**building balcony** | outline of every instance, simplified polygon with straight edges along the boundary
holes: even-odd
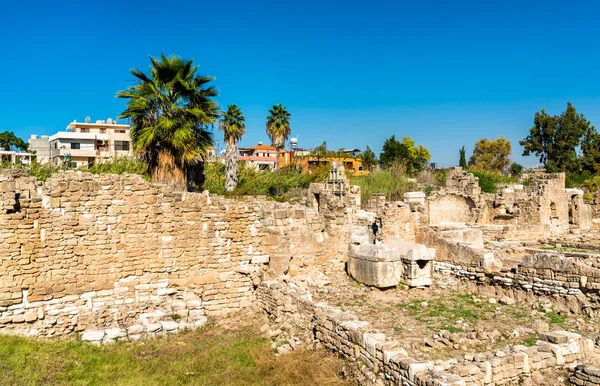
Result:
[[[59,132],[49,137],[49,141],[59,140],[63,139],[78,140],[108,140],[108,134],[92,133],[68,132]]]
[[[98,153],[97,150],[93,149],[78,149],[64,148],[60,148],[62,149],[58,149],[58,155],[63,157],[67,155],[68,155],[72,157],[97,157]]]

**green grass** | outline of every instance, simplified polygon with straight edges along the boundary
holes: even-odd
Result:
[[[549,319],[549,324],[561,326],[565,324],[567,320],[567,316],[565,315],[559,314],[555,311],[551,311],[546,313],[546,315]]]
[[[343,385],[343,381],[338,375],[343,364],[340,360],[326,353],[314,351],[300,351],[276,357],[268,340],[248,331],[224,333],[209,330],[189,332],[147,342],[111,344],[100,347],[73,341],[47,341],[4,335],[0,336],[0,385],[171,385],[309,385],[320,384]]]
[[[519,342],[516,343],[522,345],[529,347],[536,346],[537,342],[539,339],[540,338],[536,335],[527,338]]]
[[[460,294],[454,293],[446,296],[430,299],[416,299],[396,305],[406,310],[419,321],[425,324],[429,328],[434,331],[446,330],[452,332],[461,332],[463,329],[456,325],[460,319],[471,327],[475,327],[480,320],[490,320],[490,315],[496,312],[497,305],[486,302],[475,302],[471,294]],[[510,308],[511,315],[515,320],[529,318],[528,314],[519,308]],[[427,306],[422,306],[422,302],[427,302]]]
[[[385,170],[374,172],[368,175],[357,177],[353,177],[349,180],[351,184],[360,186],[361,190],[361,196],[362,200],[368,200],[375,194],[385,194],[386,198],[393,201],[403,199],[403,193],[416,190],[416,185],[408,180],[408,176],[404,175],[394,176],[392,172]]]

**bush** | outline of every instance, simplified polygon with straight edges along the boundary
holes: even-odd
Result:
[[[479,185],[483,193],[496,193],[497,189],[497,184],[508,184],[515,183],[515,179],[512,177],[505,176],[502,174],[488,171],[478,170],[469,170],[469,173],[471,173],[479,179]]]
[[[393,171],[384,170],[375,172],[368,175],[358,177],[354,177],[350,180],[351,184],[361,186],[361,197],[363,201],[365,201],[371,198],[373,194],[385,194],[387,200],[399,200],[403,199],[403,194],[410,191],[414,191],[416,188],[415,184],[411,183],[406,175],[393,175]]]
[[[521,175],[523,170],[523,166],[515,162],[513,162],[510,167],[510,172],[512,176],[517,177]]]
[[[262,171],[246,166],[245,162],[240,163],[238,171],[238,186],[233,192],[229,193],[225,192],[225,165],[219,162],[206,163],[205,172],[205,181],[204,188],[212,193],[222,195],[228,194],[232,195],[269,195],[275,198],[276,190],[276,173],[273,171]],[[298,190],[307,189],[312,182],[324,182],[328,176],[329,170],[329,166],[324,166],[311,169],[310,173],[299,170],[292,166],[281,168],[280,171],[279,183],[281,193],[289,195]],[[285,199],[282,197],[276,197],[280,200]]]
[[[565,184],[567,188],[572,188],[580,186],[586,186],[589,180],[593,180],[595,178],[590,172],[586,171],[579,172],[566,172],[566,179]]]

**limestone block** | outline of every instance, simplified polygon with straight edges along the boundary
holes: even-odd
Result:
[[[348,272],[353,278],[362,283],[380,288],[392,287],[398,285],[403,275],[403,263],[400,261],[384,261],[380,262],[367,260],[352,256],[348,256],[347,268]]]
[[[404,201],[405,203],[410,204],[417,204],[424,205],[425,203],[426,196],[424,192],[407,192],[403,194]]]
[[[93,342],[98,342],[102,341],[103,337],[105,336],[105,332],[101,330],[88,330],[90,331],[85,331],[82,335],[82,341]]]
[[[118,328],[110,328],[105,330],[107,340],[108,339],[114,340],[115,339],[127,337],[127,333],[124,329]]]
[[[177,322],[173,321],[161,321],[160,323],[162,327],[163,330],[168,331],[172,331],[177,330],[179,326]]]

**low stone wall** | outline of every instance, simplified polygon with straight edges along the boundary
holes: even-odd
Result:
[[[593,340],[582,338],[579,334],[563,331],[556,331],[540,335],[540,339],[534,347],[527,347],[518,345],[495,351],[468,355],[460,359],[456,365],[446,367],[447,371],[460,375],[465,381],[466,385],[494,385],[517,384],[523,377],[530,376],[533,372],[545,369],[568,366],[588,359],[594,350]]]
[[[421,233],[421,238],[423,243],[436,249],[436,260],[434,264],[434,271],[444,274],[448,274],[489,285],[497,285],[507,288],[531,292],[539,295],[556,296],[566,299],[570,305],[570,312],[579,313],[583,309],[588,316],[597,316],[600,305],[600,270],[597,266],[597,257],[591,256],[576,256],[572,254],[568,256],[552,252],[534,253],[527,255],[518,262],[512,261],[511,266],[503,266],[503,261],[493,252],[483,248],[477,248],[447,239],[438,231],[431,228],[424,228]]]
[[[513,384],[521,378],[539,370],[565,366],[581,362],[592,354],[594,347],[593,342],[574,333],[559,331],[543,334],[535,347],[516,346],[492,352],[480,353],[463,357],[459,360],[452,360],[439,363],[418,361],[408,356],[401,344],[370,328],[368,322],[361,321],[354,315],[323,303],[314,303],[309,293],[303,291],[292,283],[286,284],[273,281],[261,283],[256,294],[262,306],[268,314],[290,326],[283,333],[305,342],[321,344],[330,350],[343,355],[356,363],[360,375],[358,382],[364,385],[411,385],[426,386],[492,385]]]
[[[577,366],[573,375],[569,379],[570,383],[575,386],[593,386],[600,385],[600,369],[594,366],[582,365]]]
[[[409,357],[406,351],[398,346],[398,342],[390,340],[383,334],[378,333],[371,329],[368,322],[361,321],[354,315],[323,303],[316,303],[312,301],[310,294],[293,285],[284,284],[274,281],[261,283],[257,291],[257,297],[264,310],[274,318],[281,318],[290,326],[290,330],[283,332],[297,338],[301,334],[301,340],[308,343],[319,343],[332,351],[343,355],[356,363],[360,376],[359,382],[364,385],[405,385],[432,386],[436,385],[455,386],[465,385],[464,381],[458,376],[434,369],[434,362],[422,362]]]

